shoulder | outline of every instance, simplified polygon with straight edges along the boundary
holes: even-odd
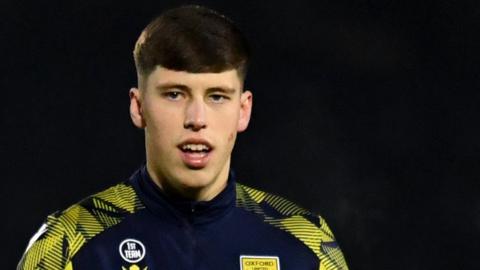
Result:
[[[32,238],[19,264],[17,269],[36,269],[39,267],[42,269],[68,269],[71,258],[91,239],[105,230],[119,223],[127,216],[143,208],[143,206],[132,187],[126,183],[121,183],[88,197],[76,204],[63,211],[54,213],[48,217],[37,234]]]
[[[265,222],[294,236],[316,254],[320,261],[320,269],[348,269],[341,251],[332,232],[323,218],[319,215],[313,213],[282,197],[237,183],[236,188],[237,197],[236,201],[237,207],[242,208],[247,211],[252,212],[261,217]]]

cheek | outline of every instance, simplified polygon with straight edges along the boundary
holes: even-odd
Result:
[[[169,111],[150,110],[148,113],[149,114],[146,120],[146,129],[149,133],[151,142],[161,148],[166,147],[173,143],[178,136],[179,128],[183,127],[177,115],[173,114]]]
[[[228,142],[232,142],[234,140],[235,136],[234,132],[231,132],[228,137]]]
[[[166,128],[168,130],[177,126],[181,123],[181,114],[179,111],[166,106],[161,106],[161,104],[150,104],[146,111],[146,124],[151,126],[156,129],[165,131]]]

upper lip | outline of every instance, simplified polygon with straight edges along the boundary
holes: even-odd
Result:
[[[182,148],[184,145],[191,144],[201,144],[205,145],[210,149],[208,150],[213,150],[213,146],[206,140],[201,138],[189,138],[183,141],[179,144],[176,146],[182,150]]]

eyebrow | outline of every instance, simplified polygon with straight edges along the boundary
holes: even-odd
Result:
[[[188,86],[176,83],[172,83],[166,82],[168,83],[162,83],[156,86],[157,89],[160,90],[164,90],[172,88],[177,88],[185,91],[189,91],[191,90]]]
[[[207,93],[218,92],[224,93],[227,94],[234,94],[236,91],[236,89],[227,87],[212,87],[207,89]]]
[[[177,88],[184,91],[189,92],[191,92],[191,88],[185,85],[176,83],[166,82],[167,83],[162,83],[156,86],[156,88],[160,90],[164,90],[172,88]],[[216,92],[220,92],[228,94],[232,94],[236,92],[236,89],[234,88],[219,86],[215,86],[217,87],[213,87],[207,88],[206,92],[209,93]]]

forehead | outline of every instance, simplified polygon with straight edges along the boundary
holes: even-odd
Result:
[[[233,69],[217,73],[192,73],[184,71],[175,71],[159,66],[147,77],[147,88],[156,87],[160,85],[173,84],[184,85],[192,89],[204,89],[218,87],[228,88],[240,90],[241,88],[241,82],[237,70]]]

